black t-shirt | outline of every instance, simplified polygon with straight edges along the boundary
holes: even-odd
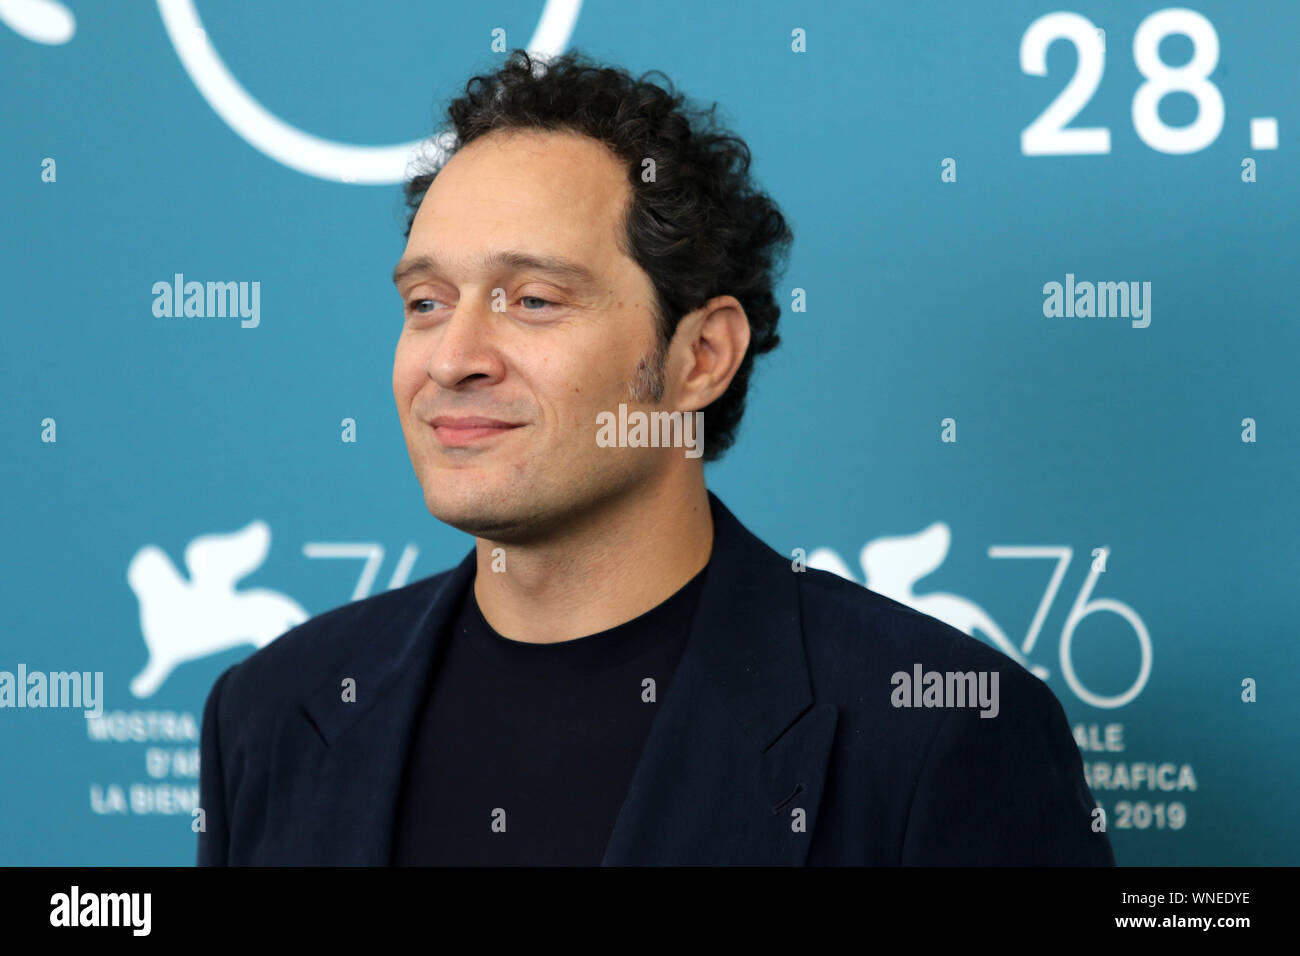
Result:
[[[452,626],[443,636],[431,688],[416,722],[398,805],[392,857],[393,865],[599,865],[656,713],[665,696],[687,638],[707,568],[664,602],[637,618],[597,634],[551,644],[522,643],[498,635],[484,619],[470,586]]]

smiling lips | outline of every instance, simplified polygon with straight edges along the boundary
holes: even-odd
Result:
[[[466,417],[438,416],[432,420],[431,424],[437,437],[444,447],[464,447],[474,442],[500,435],[521,426],[517,424],[489,418],[473,416]]]

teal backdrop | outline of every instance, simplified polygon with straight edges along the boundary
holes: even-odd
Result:
[[[543,3],[70,0],[0,6],[0,182],[4,606],[0,671],[102,673],[101,715],[54,707],[0,708],[0,864],[185,865],[194,861],[198,717],[216,675],[293,621],[452,566],[473,542],[428,515],[408,460],[391,394],[391,362],[403,315],[388,275],[403,250],[400,146],[432,134],[443,101],[518,46],[579,49],[637,72],[660,68],[688,95],[719,107],[754,152],[756,176],[791,219],[796,245],[780,286],[782,347],[759,362],[739,443],[705,475],[732,511],[777,550],[913,603],[1034,666],[1065,706],[1121,865],[1300,864],[1296,608],[1300,215],[1300,4],[1195,0],[1189,9],[1137,2],[767,2]],[[246,313],[205,317],[159,314],[175,279],[244,284]]]

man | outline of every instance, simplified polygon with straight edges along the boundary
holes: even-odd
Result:
[[[747,148],[669,90],[569,54],[543,67],[517,51],[497,73],[475,78],[448,112],[457,137],[445,155],[408,185],[408,244],[393,274],[406,316],[395,354],[393,388],[409,455],[431,514],[477,539],[459,567],[315,617],[220,675],[203,715],[200,864],[1113,864],[1062,710],[1045,685],[1006,657],[944,624],[842,579],[788,560],[751,535],[706,487],[702,470],[735,440],[754,357],[777,345],[774,273],[792,238],[781,212],[749,180]],[[652,412],[676,414],[651,436],[631,423]]]

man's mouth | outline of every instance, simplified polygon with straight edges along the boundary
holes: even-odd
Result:
[[[445,447],[463,447],[475,442],[493,439],[522,426],[518,423],[513,423],[485,417],[473,416],[458,417],[454,416],[438,416],[430,423],[439,442]]]

